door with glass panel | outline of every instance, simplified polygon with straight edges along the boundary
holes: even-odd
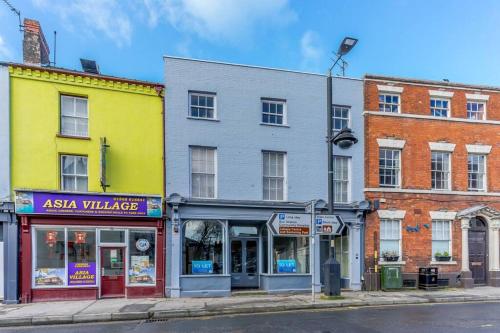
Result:
[[[125,248],[117,247],[115,248],[101,247],[101,282],[100,291],[101,298],[120,297],[124,297],[125,295],[125,253]]]
[[[233,288],[259,288],[258,262],[258,238],[233,238],[231,241],[231,283]]]

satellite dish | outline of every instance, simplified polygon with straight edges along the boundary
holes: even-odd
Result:
[[[83,71],[87,73],[98,74],[100,74],[99,70],[99,66],[97,64],[94,60],[83,59],[81,58],[80,60]]]

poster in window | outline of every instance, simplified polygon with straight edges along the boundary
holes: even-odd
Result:
[[[35,285],[40,286],[59,286],[65,284],[65,268],[39,268],[35,270],[34,275]]]
[[[78,263],[68,262],[68,286],[81,286],[96,285],[96,262],[82,263]]]
[[[277,260],[277,269],[278,273],[295,273],[297,272],[296,267],[296,260],[292,259],[288,259],[286,260]]]
[[[192,261],[192,274],[213,274],[213,265],[212,261],[207,260],[203,260],[201,261]]]
[[[155,269],[154,264],[151,264],[149,256],[131,256],[129,274],[129,282],[132,284],[151,284],[155,283]]]

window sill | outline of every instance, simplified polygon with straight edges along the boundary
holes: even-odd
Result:
[[[85,140],[91,140],[91,138],[90,137],[76,136],[61,134],[59,133],[55,135],[57,136],[55,137],[62,138],[74,139]]]
[[[378,265],[384,266],[385,265],[395,265],[402,266],[406,264],[406,262],[404,261],[397,261],[393,262],[387,261],[380,261],[379,260]]]
[[[264,126],[279,127],[289,128],[290,126],[286,124],[279,124],[265,123],[261,122],[260,125]]]
[[[430,265],[455,265],[458,263],[455,261],[432,261],[431,260]]]
[[[207,121],[216,122],[220,122],[220,120],[216,118],[206,118],[196,117],[188,116],[185,118],[195,120]]]

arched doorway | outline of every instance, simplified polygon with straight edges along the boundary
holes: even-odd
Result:
[[[487,227],[485,221],[481,218],[475,217],[470,219],[470,227],[468,235],[469,259],[469,267],[472,274],[472,278],[475,285],[487,284],[487,250],[488,246],[487,241]]]

